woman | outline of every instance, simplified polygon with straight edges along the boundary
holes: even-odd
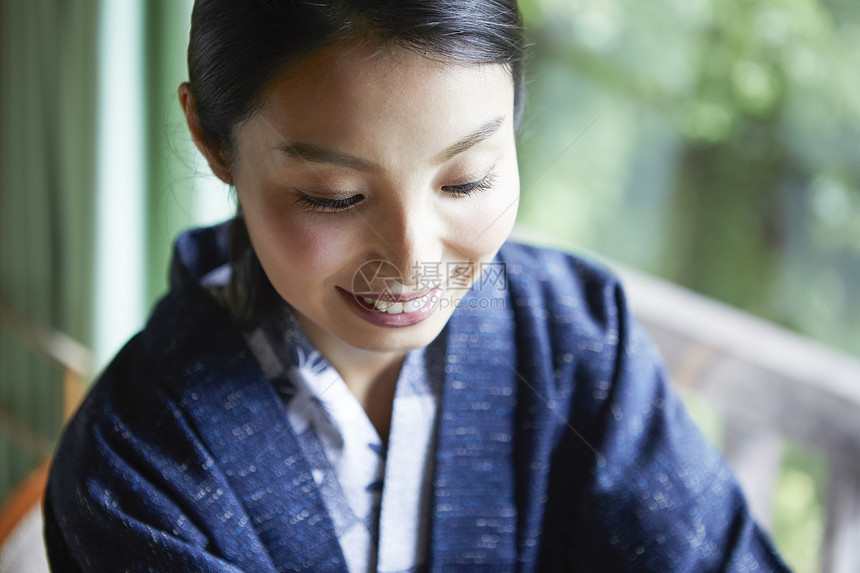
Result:
[[[113,361],[67,430],[55,460],[46,501],[46,535],[51,563],[56,571],[621,571],[781,570],[783,566],[752,519],[730,474],[701,438],[664,382],[658,359],[627,313],[622,292],[610,275],[568,255],[504,242],[513,226],[519,192],[514,130],[522,105],[522,25],[515,1],[329,2],[197,0],[192,17],[188,81],[178,92],[192,136],[217,176],[235,188],[241,210],[228,226],[188,233],[177,242],[171,289],[144,329]]]

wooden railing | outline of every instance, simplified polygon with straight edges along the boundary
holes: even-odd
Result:
[[[11,493],[0,505],[0,570],[16,570],[22,566],[28,571],[48,571],[47,561],[42,544],[39,507],[46,484],[54,437],[42,435],[31,423],[0,403],[0,431],[6,434],[28,458],[42,461]],[[29,320],[0,302],[0,331],[27,347],[35,353],[34,360],[54,362],[63,372],[61,380],[63,400],[62,411],[50,415],[62,416],[65,421],[74,412],[83,396],[92,371],[93,360],[90,351],[66,336]],[[0,464],[9,464],[12,460],[0,459]]]
[[[720,411],[724,422],[723,451],[747,495],[754,516],[767,529],[773,517],[773,496],[785,442],[795,442],[827,459],[828,473],[824,542],[821,552],[821,571],[825,573],[857,573],[860,569],[860,360],[683,289],[625,269],[615,267],[625,285],[633,312],[646,326],[665,357],[672,381],[683,389],[692,389]]]
[[[71,338],[59,332],[34,322],[0,301],[0,329],[32,350],[39,356],[54,363],[63,370],[63,419],[67,419],[76,409],[85,392],[87,382],[92,375],[93,357],[89,350]],[[26,440],[38,443],[42,440],[28,431],[26,421],[20,420],[13,413],[0,411],[0,428],[22,437]]]
[[[67,336],[30,320],[0,301],[0,332],[34,352],[34,360],[51,362],[57,366],[63,374],[57,379],[62,388],[62,410],[50,415],[61,417],[64,421],[75,411],[86,390],[86,385],[92,375],[93,357],[89,350]],[[25,419],[11,408],[0,401],[0,431],[30,460],[48,460],[53,451],[56,436],[48,436],[39,431],[32,420]],[[40,396],[33,396],[31,402],[39,402],[45,398]],[[31,386],[30,381],[18,381],[25,387]],[[11,460],[0,459],[0,464],[8,465]],[[43,475],[47,466],[44,462],[40,470]]]

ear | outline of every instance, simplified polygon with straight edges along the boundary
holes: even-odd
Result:
[[[205,158],[214,174],[225,183],[232,184],[232,180],[225,155],[222,150],[217,148],[206,140],[201,129],[194,99],[192,95],[189,83],[183,82],[179,87],[178,93],[180,103],[186,118],[189,129],[196,146]]]

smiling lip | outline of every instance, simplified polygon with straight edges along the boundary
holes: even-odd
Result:
[[[349,293],[359,298],[368,298],[376,301],[395,302],[408,302],[423,297],[428,297],[438,293],[441,290],[437,288],[414,293],[409,293],[397,295],[389,292],[379,293]]]
[[[395,296],[376,294],[355,294],[338,287],[336,288],[348,305],[357,315],[373,325],[386,328],[390,328],[410,326],[423,321],[433,314],[437,308],[442,294],[442,289],[434,289],[420,293],[410,293],[405,295]],[[363,298],[368,298],[377,301],[383,300],[387,302],[394,301],[402,303],[412,301],[427,296],[427,303],[420,308],[411,312],[402,312],[398,314],[393,314],[371,308],[367,303],[363,302]]]

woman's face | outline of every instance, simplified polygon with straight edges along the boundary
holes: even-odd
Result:
[[[431,58],[400,48],[368,49],[331,47],[291,68],[268,89],[262,108],[237,131],[231,173],[253,246],[274,288],[294,309],[312,341],[325,353],[343,348],[399,353],[429,344],[439,334],[462,297],[511,232],[517,210],[519,187],[513,123],[513,85],[509,71],[502,65],[460,63]]]

